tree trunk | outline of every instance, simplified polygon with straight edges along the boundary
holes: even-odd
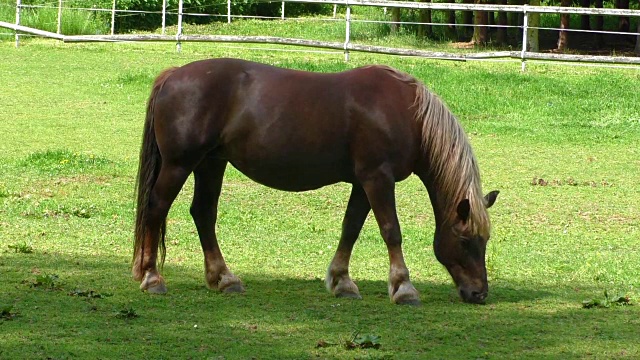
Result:
[[[515,12],[509,12],[508,15],[508,24],[511,26],[515,26],[519,25],[519,13]],[[524,4],[524,0],[508,0],[508,5],[522,5]]]
[[[457,39],[456,28],[455,23],[456,25],[456,15],[454,10],[450,10],[452,11],[446,11],[447,16],[448,20],[448,24],[446,28],[447,37],[450,39]]]
[[[636,55],[640,56],[640,21],[638,21],[637,32],[638,34],[636,38],[636,42],[635,49],[634,51]]]
[[[567,31],[562,31],[562,29],[568,29],[570,26],[570,14],[561,14],[560,29],[557,45],[557,50],[561,52],[567,49],[569,40],[567,35],[569,35]],[[573,1],[569,0],[561,0],[561,6],[566,7],[570,7]]]
[[[584,30],[590,30],[590,16],[588,15],[582,15],[581,18],[581,29]],[[590,6],[591,0],[580,0],[580,6],[584,8],[589,8]]]
[[[505,45],[507,42],[507,28],[503,27],[498,27],[496,31],[496,42],[500,45]],[[498,12],[497,17],[497,22],[499,26],[507,26],[507,12]],[[507,0],[497,0],[497,5],[507,5]]]
[[[466,11],[464,12],[463,13],[463,24],[466,25],[473,25],[474,21],[473,16],[473,12],[471,11]],[[464,37],[470,36],[468,35],[472,33],[472,28],[469,26],[462,26]],[[463,0],[463,3],[468,4],[473,4],[475,0]]]
[[[540,27],[540,13],[529,13],[529,22],[528,26],[530,27],[528,30],[527,36],[528,50],[532,52],[539,52],[539,32],[536,27]],[[530,0],[530,6],[540,6],[540,0]]]
[[[474,27],[473,42],[477,45],[485,45],[488,41],[488,34],[487,27],[481,25],[488,25],[488,16],[487,12],[483,11],[475,11],[474,22]],[[486,0],[475,0],[475,4],[486,4]]]
[[[399,23],[401,18],[400,13],[400,8],[392,8],[391,13],[391,21],[393,22],[391,25],[391,32],[394,33],[398,33],[400,29],[400,25]]]
[[[603,25],[604,21],[603,16],[600,15],[595,17],[595,30],[600,31],[604,30],[603,29]],[[599,48],[602,46],[603,40],[603,35],[600,33],[596,33],[595,36],[596,47]],[[603,8],[603,0],[595,0],[595,7],[598,8]]]
[[[520,26],[522,23],[523,15],[519,13],[515,12],[509,12],[507,16],[508,16],[508,25],[511,26]],[[508,5],[522,5],[524,4],[524,0],[508,0]],[[516,37],[519,39],[523,38],[522,37],[522,29],[516,29],[517,32]]]
[[[630,21],[629,17],[619,17],[619,22],[618,31],[623,32],[628,32],[630,29]],[[621,9],[629,9],[629,0],[616,0],[616,8]]]
[[[418,37],[422,39],[423,38],[432,37],[432,25],[420,24],[418,27]],[[420,23],[432,23],[432,14],[430,9],[420,9]],[[421,2],[431,2],[431,0],[421,0]]]

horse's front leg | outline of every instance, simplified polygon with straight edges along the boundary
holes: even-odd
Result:
[[[372,208],[382,236],[387,246],[390,260],[390,267],[388,289],[390,298],[393,303],[402,304],[416,305],[420,304],[419,296],[418,292],[410,281],[409,276],[409,271],[405,263],[401,245],[402,239],[399,222],[397,217],[394,191],[395,183],[392,177],[382,171],[380,173],[371,175],[367,177],[367,181],[362,183]]]
[[[227,162],[222,160],[207,158],[200,163],[194,172],[195,184],[194,195],[190,211],[196,225],[204,254],[206,283],[209,288],[227,292],[244,292],[244,288],[239,278],[234,275],[227,267],[218,244],[215,229],[218,201],[221,191],[223,177]]]
[[[357,239],[369,212],[371,208],[363,188],[359,184],[354,184],[352,190],[342,224],[342,232],[339,244],[335,254],[328,269],[325,281],[328,290],[337,297],[357,298],[361,298],[358,288],[349,275],[349,263],[353,247]]]

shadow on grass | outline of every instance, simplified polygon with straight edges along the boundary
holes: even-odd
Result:
[[[364,300],[337,299],[327,293],[321,279],[277,278],[255,274],[241,274],[248,290],[244,295],[227,295],[205,289],[202,273],[174,265],[167,272],[169,293],[161,297],[139,292],[137,283],[130,278],[128,260],[122,257],[76,257],[56,255],[20,254],[4,254],[0,259],[0,272],[4,275],[0,288],[0,306],[11,305],[19,316],[0,323],[3,334],[2,358],[220,358],[230,359],[383,358],[471,358],[505,357],[530,358],[553,356],[576,358],[594,355],[637,356],[640,324],[635,307],[597,310],[582,310],[576,295],[568,296],[574,286],[536,287],[533,282],[513,283],[508,287],[494,285],[489,303],[485,306],[462,304],[450,284],[414,282],[422,295],[423,305],[419,307],[395,306],[389,303],[385,281],[358,280]],[[356,332],[380,336],[381,348],[348,350],[343,346]],[[38,274],[58,274],[60,290],[46,290],[32,286],[30,282]],[[96,299],[68,295],[78,289],[112,296]],[[127,317],[117,316],[124,311],[134,315]],[[582,286],[584,292],[600,290]]]

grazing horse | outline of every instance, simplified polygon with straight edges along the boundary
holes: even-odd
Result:
[[[339,244],[327,272],[326,287],[337,297],[360,298],[359,289],[349,276],[349,262],[353,247],[368,214],[372,209],[387,248],[390,261],[388,292],[393,304],[419,304],[419,294],[410,281],[401,246],[401,232],[396,211],[394,186],[413,173],[419,177],[427,189],[435,215],[434,249],[436,257],[449,271],[463,301],[483,304],[488,292],[484,252],[491,230],[487,210],[499,194],[495,190],[483,198],[477,164],[466,135],[455,117],[439,98],[412,76],[386,66],[367,66],[339,73],[315,73],[285,69],[237,59],[211,59],[165,70],[155,80],[148,103],[138,174],[133,276],[141,283],[140,288],[151,293],[166,293],[165,283],[156,266],[159,246],[162,264],[165,254],[166,217],[172,203],[190,174],[194,173],[195,187],[190,212],[195,223],[203,251],[206,283],[211,288],[226,292],[244,292],[243,284],[227,267],[217,241],[215,229],[219,196],[227,162],[257,183],[285,191],[308,191],[339,182],[352,184]]]

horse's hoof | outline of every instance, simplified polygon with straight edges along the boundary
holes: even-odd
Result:
[[[391,301],[396,304],[401,305],[408,305],[419,306],[421,303],[419,297],[419,293],[411,283],[407,281],[407,282],[401,284],[396,292],[392,294],[392,287],[390,287],[390,293]]]
[[[234,283],[220,290],[222,291],[222,292],[227,294],[236,293],[244,293],[245,291],[244,287],[239,283]]]
[[[140,289],[147,292],[151,294],[166,294],[167,290],[164,279],[156,272],[151,271],[147,271],[140,285]]]
[[[240,279],[233,274],[228,272],[222,275],[221,275],[219,280],[217,284],[217,289],[224,293],[244,293],[245,290]]]
[[[325,282],[328,290],[337,298],[362,299],[357,286],[351,279],[348,275],[344,275],[340,277],[335,286],[331,286],[334,284],[334,277],[329,273]]]
[[[395,300],[395,304],[400,305],[421,306],[421,301],[418,299],[412,299],[406,298],[408,299],[403,299]]]
[[[165,284],[162,282],[161,282],[157,284],[149,287],[145,290],[149,293],[152,294],[165,294],[167,293],[167,289]]]

